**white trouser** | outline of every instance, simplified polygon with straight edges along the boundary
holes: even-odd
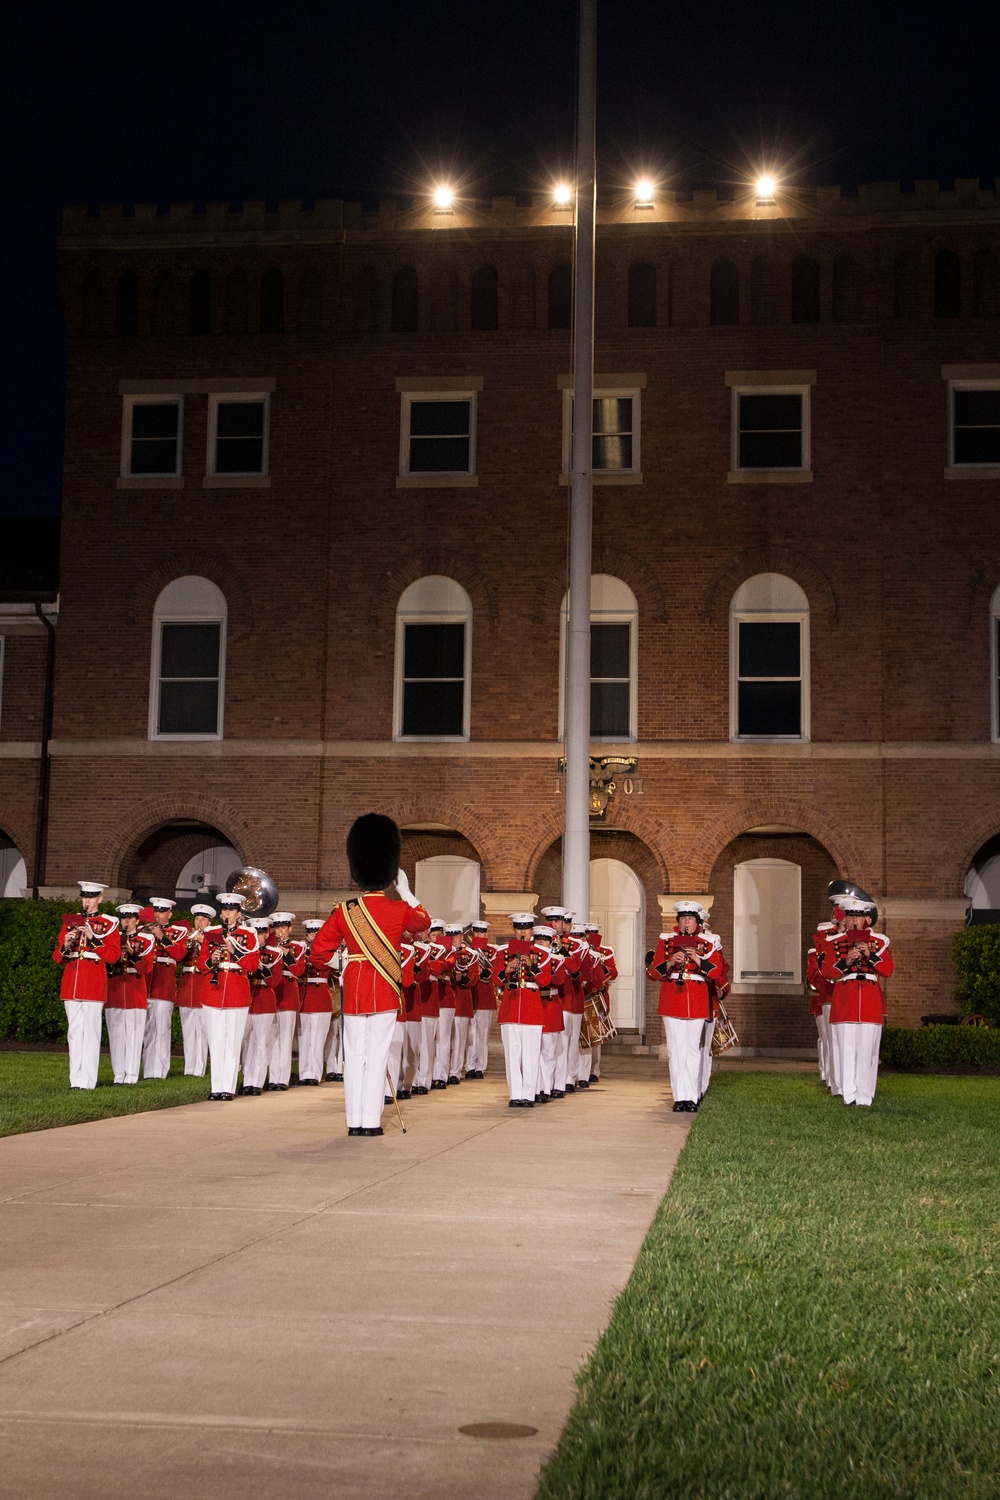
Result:
[[[164,1079],[169,1075],[171,1059],[171,1028],[174,1005],[172,1001],[151,998],[148,1002],[143,1048],[144,1078]]]
[[[210,1063],[211,1093],[235,1094],[242,1043],[249,1013],[248,1007],[225,1009],[206,1005],[202,1011]]]
[[[570,1017],[568,1013],[564,1011],[564,1030],[556,1034],[556,1043],[553,1085],[553,1090],[558,1093],[564,1093],[567,1081],[569,1033],[565,1028],[566,1023]]]
[[[366,1015],[348,1015],[343,1016],[344,1036],[344,1088],[347,1127],[375,1128],[380,1124],[387,1084],[387,1067],[390,1049],[397,1020],[396,1010]]]
[[[833,1028],[830,1020],[831,1002],[825,1002],[822,1008],[822,1015],[827,1041],[827,1085],[834,1096],[840,1096],[842,1092],[842,1081],[840,1057],[834,1044]]]
[[[200,1007],[180,1006],[179,1009],[182,1032],[184,1052],[184,1075],[204,1077],[207,1066],[207,1046]]]
[[[669,1060],[670,1083],[674,1102],[699,1102],[702,1056],[699,1044],[705,1024],[703,1019],[682,1019],[666,1016],[664,1021]]]
[[[824,1083],[828,1081],[830,1072],[828,1050],[830,1041],[828,1023],[824,1019],[822,1012],[814,1017],[817,1031],[817,1055],[819,1076]]]
[[[488,1039],[494,1011],[490,1009],[475,1010],[469,1030],[468,1047],[465,1066],[467,1071],[485,1072],[488,1065]]]
[[[332,1018],[330,1012],[302,1012],[299,1017],[298,1064],[298,1079],[321,1080],[324,1076],[324,1052]]]
[[[700,1098],[707,1092],[710,1080],[712,1067],[712,1055],[711,1048],[716,1024],[715,1020],[709,1020],[706,1025],[702,1050],[701,1066],[699,1083],[700,1087]]]
[[[561,1084],[557,1082],[557,1087],[575,1086],[579,1078],[580,1066],[580,1053],[579,1042],[583,1016],[563,1010],[566,1041],[566,1062],[565,1081]]]
[[[403,1053],[405,1038],[405,1025],[400,1014],[397,1014],[390,1045],[387,1068],[388,1074],[392,1084],[392,1089],[396,1091],[401,1087],[401,1082],[403,1063]]]
[[[342,1017],[339,1013],[332,1016],[325,1054],[325,1067],[327,1073],[343,1074],[343,1036]]]
[[[433,1067],[433,1077],[435,1082],[447,1082],[451,1051],[452,1032],[455,1015],[455,1008],[442,1006],[439,1010],[436,1049]]]
[[[541,1042],[539,1062],[538,1092],[551,1094],[554,1084],[557,1052],[559,1039],[564,1033],[543,1031]]]
[[[462,1078],[464,1074],[470,1027],[470,1017],[455,1016],[453,1024],[452,1044],[448,1076]]]
[[[599,1044],[592,1049],[591,1074],[599,1079],[601,1075],[601,1060],[602,1046]]]
[[[277,1030],[272,1042],[269,1062],[270,1082],[276,1085],[288,1085],[291,1072],[292,1046],[298,1014],[295,1010],[277,1011]]]
[[[245,1035],[245,1044],[243,1050],[243,1088],[264,1088],[272,1046],[276,1032],[276,1014],[271,1012],[249,1014]]]
[[[511,1099],[533,1102],[538,1091],[538,1076],[543,1026],[506,1023],[501,1028],[505,1058],[506,1074]]]
[[[420,1035],[415,1085],[428,1090],[433,1079],[433,1069],[436,1050],[438,1027],[438,1018],[433,1016],[424,1016],[420,1023]]]
[[[589,1082],[591,1069],[592,1049],[588,1047],[580,1046],[578,1052],[579,1061],[577,1075],[577,1082]]]
[[[405,1034],[403,1054],[402,1079],[402,1086],[408,1090],[412,1089],[416,1074],[420,1041],[421,1022],[417,1020],[406,1020],[405,1025]]]
[[[108,1037],[110,1060],[115,1084],[123,1084],[125,1080],[125,1016],[130,1013],[120,1008],[105,1006],[104,1017]]]
[[[845,1104],[871,1106],[876,1088],[882,1025],[873,1023],[838,1023],[831,1026],[833,1045],[838,1059],[840,1080]]]
[[[68,1028],[69,1068],[70,1088],[96,1089],[99,1067],[104,1003],[99,1001],[65,1000],[64,1004],[66,1012]]]

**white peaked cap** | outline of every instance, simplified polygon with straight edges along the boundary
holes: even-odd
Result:
[[[543,917],[564,920],[569,915],[562,906],[548,906],[540,910]]]
[[[533,926],[533,935],[541,937],[553,938],[555,934],[554,929],[548,925],[542,924]]]
[[[481,920],[475,920],[469,924],[472,930],[479,932],[487,932],[490,926],[489,922]]]
[[[199,903],[191,906],[190,911],[193,916],[202,915],[213,919],[217,914],[215,908],[209,905]]]
[[[176,903],[174,899],[162,897],[152,897],[148,904],[156,910],[172,910]]]
[[[220,907],[237,907],[242,908],[244,901],[244,896],[236,892],[219,894],[216,899]]]
[[[295,919],[295,914],[284,911],[279,911],[271,914],[269,921],[271,926],[286,925],[291,925]]]
[[[442,919],[432,918],[428,930],[435,931],[445,931],[445,924]]]
[[[98,882],[83,880],[76,881],[80,889],[82,895],[98,895],[106,889],[105,885]]]
[[[136,916],[140,914],[142,909],[138,903],[125,902],[115,908],[116,912],[123,916]]]
[[[451,923],[446,925],[445,930],[446,933],[452,935],[460,935],[465,931],[463,924],[459,923]]]
[[[513,926],[533,926],[535,922],[535,917],[533,913],[527,912],[511,913],[510,920]]]
[[[319,930],[324,924],[324,920],[317,918],[306,918],[302,924],[303,928],[307,931],[314,932]]]
[[[870,914],[874,909],[870,902],[861,900],[854,896],[842,895],[838,903],[845,913],[856,914]]]
[[[673,909],[677,915],[691,914],[701,917],[705,916],[704,908],[698,902],[690,900],[683,900],[674,904]]]
[[[267,917],[257,916],[248,919],[248,925],[256,931],[266,931],[270,925],[270,919]]]

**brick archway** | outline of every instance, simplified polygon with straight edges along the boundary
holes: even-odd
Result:
[[[808,597],[810,609],[822,617],[830,625],[837,625],[839,616],[838,599],[830,578],[812,559],[787,547],[775,545],[751,549],[735,555],[713,578],[706,589],[702,606],[703,620],[722,623],[728,611],[731,599],[739,585],[750,578],[763,573],[777,573],[791,578],[801,586]]]
[[[484,623],[492,633],[498,624],[498,603],[495,589],[469,568],[468,559],[444,550],[430,548],[396,564],[383,573],[371,590],[368,624],[372,639],[394,639],[394,621],[399,598],[409,585],[425,577],[442,576],[452,579],[466,590],[472,602],[474,631],[478,622]]]
[[[950,898],[965,896],[965,880],[979,850],[994,837],[1000,835],[1000,807],[993,812],[985,814],[969,827],[952,845],[943,863],[943,878],[948,884],[941,894]]]
[[[243,818],[216,798],[198,794],[181,798],[165,796],[151,798],[141,804],[107,836],[96,857],[100,872],[98,877],[111,886],[127,885],[126,874],[144,841],[166,824],[181,820],[201,824],[224,835],[245,864],[255,864],[253,834]]]
[[[404,839],[417,840],[422,836],[422,830],[412,825],[437,824],[442,831],[447,830],[463,844],[462,848],[436,850],[435,852],[450,852],[467,853],[466,846],[473,851],[469,856],[477,859],[481,867],[482,889],[493,889],[494,872],[503,853],[497,849],[493,828],[469,805],[455,806],[400,798],[395,800],[390,799],[380,805],[380,811],[395,820],[404,834]],[[438,835],[432,834],[427,837],[436,839]]]
[[[808,835],[825,848],[844,878],[852,878],[869,889],[878,888],[872,873],[866,869],[852,840],[842,829],[835,828],[815,809],[800,803],[775,801],[742,804],[721,814],[703,826],[693,843],[685,877],[677,887],[698,891],[706,891],[717,861],[728,844],[753,828],[773,824],[782,824]]]

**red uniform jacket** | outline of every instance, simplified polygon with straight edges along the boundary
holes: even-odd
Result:
[[[150,977],[149,998],[177,1002],[177,965],[186,959],[188,951],[188,941],[191,931],[190,925],[183,921],[172,922],[164,929],[163,938],[157,941],[153,966]]]
[[[885,1004],[879,979],[891,976],[895,967],[888,938],[869,929],[836,933],[828,938],[818,956],[822,975],[832,983],[830,1024],[868,1023],[881,1025],[885,1018]],[[870,958],[851,963],[847,956],[860,936],[870,944]]]
[[[437,986],[431,982],[431,967],[434,945],[427,941],[414,943],[414,957],[412,1013],[407,1018],[419,1021],[426,1017],[437,1017],[439,1012],[437,1001]]]
[[[827,938],[836,931],[836,924],[831,923],[820,925],[813,937],[812,946],[807,953],[806,983],[810,998],[810,1013],[815,1016],[821,1015],[823,1004],[828,1003],[832,1000],[832,985],[822,972],[819,960],[820,951],[824,948]]]
[[[330,959],[342,942],[346,943],[348,956],[343,979],[343,1012],[349,1015],[367,1015],[399,1010],[400,996],[363,955],[342,914],[342,907],[337,907],[315,937],[312,950],[313,961],[319,963]],[[374,922],[397,951],[403,936],[425,930],[430,924],[429,914],[421,906],[412,907],[406,902],[388,900],[382,892],[366,893],[362,899]]]
[[[712,994],[711,987],[720,985],[724,979],[724,970],[720,950],[714,941],[698,934],[686,939],[677,929],[669,934],[661,934],[648,974],[651,979],[661,980],[658,1014],[674,1018],[707,1020],[711,1018]],[[675,957],[681,961],[677,977],[664,980],[665,969]]]
[[[277,989],[282,981],[282,951],[275,945],[268,944],[261,948],[259,954],[259,966],[250,979],[251,1000],[250,1005],[250,1014],[275,1014],[277,1009]]]
[[[484,936],[474,936],[471,941],[471,945],[481,956],[479,977],[475,989],[473,1000],[475,1010],[496,1010],[497,1004],[492,972],[497,950],[495,946],[488,943]]]
[[[200,930],[192,929],[188,936],[185,953],[177,973],[177,983],[176,1004],[182,1008],[200,1008],[203,977],[198,970],[197,959],[202,940]]]
[[[207,977],[201,991],[202,1006],[209,1008],[249,1008],[251,1001],[250,986],[248,976],[258,968],[260,957],[258,937],[252,928],[238,924],[228,933],[236,952],[227,949],[216,973],[208,966],[208,957],[223,945],[227,932],[221,925],[208,928],[199,952],[198,963],[199,971]]]
[[[456,961],[452,976],[452,981],[456,1018],[472,1018],[474,1011],[474,998],[480,975],[482,961],[477,950],[463,944],[457,952]]]
[[[493,972],[501,997],[498,1020],[500,1024],[517,1024],[543,1027],[545,1018],[540,990],[551,986],[551,959],[548,950],[527,940],[515,938],[498,948]],[[514,964],[517,959],[523,960],[519,965]]]
[[[138,932],[129,937],[121,934],[122,953],[118,961],[108,967],[106,1009],[147,1009],[147,977],[152,966],[155,941],[150,933]]]
[[[566,960],[562,954],[550,950],[550,979],[549,986],[541,991],[544,1018],[543,1025],[543,1034],[555,1034],[565,1031],[565,1021],[563,1013],[562,985],[565,978],[565,968]]]
[[[60,995],[63,1000],[84,1000],[105,1003],[107,990],[107,965],[117,962],[120,956],[119,918],[100,913],[86,919],[81,913],[72,913],[63,917],[58,940],[52,955],[53,961],[65,965],[61,980]],[[67,956],[63,947],[72,928],[82,926],[86,920],[89,924],[95,938],[86,942],[82,949]]]
[[[305,973],[307,951],[305,943],[296,939],[291,939],[287,945],[288,951],[283,954],[280,983],[276,986],[277,1008],[278,1012],[287,1011],[298,1012],[300,1007],[299,982]]]
[[[303,1014],[333,1013],[333,999],[330,985],[331,975],[329,964],[321,965],[314,963],[310,952],[305,956],[303,974],[300,986],[300,1009]]]
[[[588,963],[589,945],[584,938],[567,935],[560,943],[559,952],[565,958],[564,977],[561,986],[564,1012],[583,1016],[585,995],[584,984],[586,973],[585,967]]]

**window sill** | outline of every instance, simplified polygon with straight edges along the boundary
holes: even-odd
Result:
[[[184,488],[184,476],[129,476],[118,476],[116,484],[118,490],[180,490]]]
[[[416,473],[396,476],[396,488],[456,488],[460,487],[473,488],[478,487],[478,475],[470,474],[440,473]]]
[[[1000,480],[1000,464],[992,465],[971,465],[946,466],[943,471],[945,479],[950,481],[973,480],[977,481]]]
[[[445,743],[456,744],[469,743],[470,735],[460,735],[456,736],[448,735],[422,736],[406,735],[398,735],[394,737],[394,743],[407,744],[438,744]]]
[[[619,472],[595,471],[592,476],[593,485],[620,486],[628,486],[641,485],[643,481],[643,475],[641,471],[625,472]],[[571,483],[571,476],[564,473],[559,477],[559,485],[568,487]]]
[[[202,487],[208,489],[269,489],[271,485],[270,475],[240,475],[216,474],[203,476]]]
[[[163,742],[174,743],[197,742],[201,743],[222,742],[223,734],[151,734],[148,739],[152,742]]]
[[[745,736],[732,735],[729,742],[738,745],[786,744],[795,745],[807,744],[811,742],[809,736],[805,735],[759,736],[743,735]]]
[[[761,469],[742,469],[728,472],[727,479],[728,484],[744,485],[749,484],[790,484],[811,483],[813,479],[812,469]]]

